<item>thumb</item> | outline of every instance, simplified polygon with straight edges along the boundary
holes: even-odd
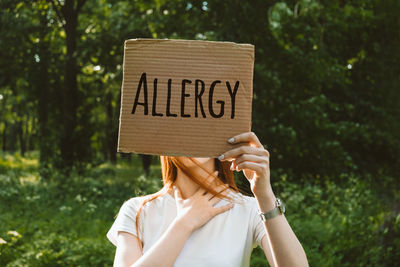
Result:
[[[174,191],[175,200],[178,201],[182,201],[183,199],[181,192],[178,187],[174,185],[173,187]]]

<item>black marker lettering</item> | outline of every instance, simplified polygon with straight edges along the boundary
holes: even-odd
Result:
[[[195,117],[198,117],[198,102],[200,107],[200,108],[203,118],[207,118],[206,117],[203,106],[201,97],[202,97],[203,94],[205,89],[205,85],[203,81],[201,80],[196,80],[195,83]],[[199,94],[199,91],[199,82],[201,85],[201,90]]]
[[[224,114],[224,106],[225,102],[221,100],[216,101],[216,103],[220,104],[221,106],[220,112],[221,113],[217,114],[214,113],[212,103],[213,105],[212,97],[213,99],[214,86],[215,88],[216,84],[221,83],[221,81],[217,80],[211,84],[209,92],[209,111],[212,117],[217,118],[219,118],[223,116]]]
[[[134,103],[131,114],[134,114],[136,110],[137,105],[143,105],[144,107],[144,115],[148,115],[148,107],[147,88],[147,84],[146,73],[143,73],[141,76],[138,86],[138,87]],[[144,102],[139,102],[139,97],[142,86],[143,84],[144,96]]]
[[[189,84],[192,82],[189,80],[184,79],[183,81],[182,79],[182,86],[181,103],[181,117],[190,117],[190,114],[184,114],[185,98],[186,97],[190,96],[190,94],[186,94],[185,91],[185,87],[187,82]]]
[[[168,79],[168,90],[167,99],[166,116],[169,117],[177,117],[177,114],[174,114],[170,112],[171,93],[171,87],[172,79]]]
[[[229,93],[231,97],[231,103],[232,107],[231,112],[231,119],[233,119],[235,114],[235,98],[239,85],[239,81],[236,81],[235,86],[233,92],[232,91],[229,81],[226,82],[226,83]]]
[[[154,78],[154,82],[153,99],[152,112],[152,116],[158,116],[162,117],[164,115],[161,113],[157,113],[156,110],[156,106],[157,90],[157,80],[158,82],[157,77],[155,80]]]

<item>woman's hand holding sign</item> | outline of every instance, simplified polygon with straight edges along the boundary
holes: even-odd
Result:
[[[245,145],[231,149],[217,158],[222,161],[229,160],[227,161],[232,161],[231,170],[242,171],[250,183],[252,192],[257,199],[267,199],[273,204],[274,199],[275,199],[270,182],[269,153],[262,145],[255,133],[251,132],[246,132],[233,137],[227,141],[231,144],[237,144],[242,143]]]
[[[227,141],[231,144],[246,143],[249,145],[244,145],[230,150],[221,155],[218,159],[232,161],[231,169],[234,170],[239,171],[243,170],[244,175],[249,181],[251,186],[251,190],[255,196],[261,196],[272,193],[272,190],[270,181],[269,158],[269,153],[261,143],[255,133],[251,132],[247,132],[235,136]]]

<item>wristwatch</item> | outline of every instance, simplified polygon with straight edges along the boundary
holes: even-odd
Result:
[[[259,214],[261,217],[262,221],[264,221],[264,222],[269,219],[273,218],[277,216],[285,213],[285,207],[279,198],[276,198],[275,204],[275,208],[265,213],[261,212]]]

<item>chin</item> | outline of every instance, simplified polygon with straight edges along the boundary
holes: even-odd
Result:
[[[214,159],[215,158],[205,157],[192,157],[192,159],[193,159],[198,162],[198,163],[203,165],[204,164],[211,164]],[[184,162],[187,167],[194,167],[196,166],[194,162],[193,162],[187,157],[180,157],[180,159]]]

